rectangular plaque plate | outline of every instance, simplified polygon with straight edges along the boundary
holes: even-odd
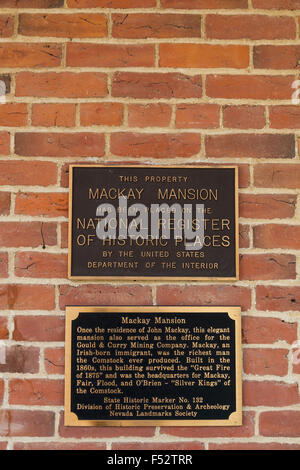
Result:
[[[65,426],[162,426],[166,425],[185,426],[237,426],[242,424],[241,359],[241,307],[66,307],[65,389]]]
[[[206,167],[192,166],[160,167],[138,166],[90,166],[70,165],[69,237],[69,252],[68,275],[70,279],[77,280],[91,279],[96,280],[155,280],[159,279],[170,280],[208,280],[233,281],[238,279],[238,236],[237,167]],[[106,239],[101,238],[101,223],[105,218],[111,230]],[[197,235],[200,225],[196,210],[202,206],[204,235]],[[155,215],[158,211],[161,218],[156,236],[152,229],[155,224]],[[193,248],[187,248],[192,236],[201,243]],[[171,230],[168,239],[163,233],[163,225]],[[166,208],[170,208],[170,214],[166,216]],[[109,207],[110,213],[106,212],[104,207]],[[193,233],[188,233],[188,226]],[[126,206],[122,200],[126,199]]]

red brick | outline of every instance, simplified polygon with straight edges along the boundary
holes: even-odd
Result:
[[[0,308],[4,309],[13,310],[51,310],[54,308],[55,298],[54,286],[19,284],[13,284],[5,285],[1,284],[0,289]]]
[[[68,224],[67,222],[65,223],[61,223],[61,248],[68,248]]]
[[[80,122],[82,126],[100,125],[109,126],[121,126],[123,119],[123,103],[105,102],[102,103],[85,103],[81,104],[80,109]]]
[[[18,436],[41,437],[51,436],[54,434],[55,416],[54,412],[50,411],[35,411],[18,409],[12,410],[6,410],[4,409],[0,411],[0,432],[2,436]]]
[[[155,50],[153,45],[141,45],[129,44],[125,45],[121,44],[99,44],[77,43],[69,43],[67,46],[67,57],[66,61],[68,66],[79,67],[139,67],[145,67],[154,66],[155,62]]]
[[[144,426],[144,427],[139,426],[139,427],[132,426],[126,427],[79,427],[69,426],[65,427],[63,423],[64,417],[62,412],[61,414],[59,428],[59,437],[70,438],[82,439],[91,438],[111,438],[128,437],[132,437],[136,436],[143,439],[143,438],[154,437],[155,427]]]
[[[4,394],[4,380],[1,379],[0,382],[0,405],[2,405]]]
[[[86,13],[81,13],[79,14],[19,14],[19,27],[18,31],[20,35],[26,36],[51,37],[84,38],[105,37],[107,34],[107,24],[106,15],[95,13],[90,14]]]
[[[266,124],[265,109],[261,106],[237,105],[238,106],[225,105],[223,108],[223,126],[227,128],[248,129],[258,129],[263,128]]]
[[[253,348],[244,348],[243,353],[244,368],[244,372],[247,374],[260,375],[258,376],[270,375],[285,376],[288,371],[288,359],[289,349],[281,349]]]
[[[144,98],[146,99],[157,98],[198,98],[202,97],[202,78],[200,75],[190,76],[178,73],[146,73],[124,72],[118,72],[114,74],[112,88],[112,95],[119,97]]]
[[[296,261],[294,255],[282,254],[271,254],[262,254],[240,255],[240,280],[263,280],[286,279],[296,279]]]
[[[128,38],[132,39],[137,38],[162,38],[201,37],[201,15],[175,14],[148,14],[116,14],[112,15],[113,24],[112,27],[112,36],[118,38]]]
[[[8,339],[9,335],[8,326],[8,319],[5,317],[1,316],[0,319],[0,338],[1,340],[6,339]]]
[[[13,346],[6,346],[5,355],[6,360],[5,364],[0,364],[0,369],[1,373],[7,372],[8,373],[37,373],[39,370],[39,355],[40,351],[39,348],[30,346],[31,347],[26,347],[19,345],[15,345]]]
[[[97,451],[106,450],[106,443],[97,442],[83,442],[78,441],[74,442],[20,442],[14,443],[13,450],[19,450],[26,451],[24,450],[53,451],[51,450],[58,451],[70,451],[89,450],[93,450]]]
[[[274,407],[295,405],[299,403],[300,399],[298,391],[298,385],[295,383],[291,384],[282,382],[268,381],[246,381],[243,382],[243,402],[244,406],[272,406]]]
[[[228,438],[239,437],[250,437],[254,435],[254,413],[250,412],[243,412],[243,426],[205,426],[199,427],[195,426],[187,427],[182,426],[178,427],[176,426],[172,426],[161,427],[160,432],[163,435],[168,435],[186,438],[195,438],[218,437],[224,437]]]
[[[15,264],[15,274],[17,277],[42,278],[67,278],[67,255],[63,254],[44,253],[34,252],[22,252],[20,253],[16,253]]]
[[[29,185],[48,186],[56,183],[57,179],[57,167],[55,163],[35,161],[9,160],[0,160],[0,185]]]
[[[256,287],[257,309],[265,311],[296,311],[300,310],[300,287],[296,286],[268,286],[260,285]]]
[[[5,441],[1,441],[0,444],[0,448],[1,452],[3,450],[7,450],[7,446],[8,442]]]
[[[0,155],[9,155],[10,153],[10,134],[7,132],[3,132],[0,132]]]
[[[300,7],[300,0],[252,0],[252,3],[254,8],[268,9],[277,9],[292,10],[299,9]]]
[[[239,247],[242,248],[249,248],[250,246],[250,229],[249,225],[244,225],[240,224],[239,227]]]
[[[151,287],[145,287],[137,285],[123,285],[119,286],[86,284],[86,285],[76,287],[67,285],[61,285],[59,289],[60,296],[59,303],[61,309],[64,310],[66,305],[136,305],[152,305],[152,296]]]
[[[156,0],[68,0],[68,7],[79,8],[122,8],[120,9],[140,7],[144,8],[156,6]]]
[[[178,451],[183,450],[204,450],[204,444],[200,442],[194,441],[181,442],[181,441],[173,442],[162,442],[158,443],[150,442],[152,443],[140,442],[112,443],[111,450],[135,450],[139,451],[148,450],[174,450]]]
[[[29,132],[25,133],[19,133],[15,134],[15,151],[17,155],[26,156],[64,157],[85,157],[89,156],[100,157],[104,155],[104,135],[97,133],[33,133]]]
[[[64,401],[64,382],[60,380],[34,379],[12,379],[9,383],[9,403],[16,405],[41,406],[52,406],[63,405]]]
[[[33,126],[54,127],[71,127],[75,125],[75,118],[76,108],[75,104],[71,104],[65,103],[62,104],[58,103],[48,103],[46,104],[33,104],[32,109],[32,116],[31,121]]]
[[[14,8],[14,7],[21,8],[55,8],[63,6],[64,2],[64,0],[1,0],[1,7]]]
[[[200,152],[201,144],[201,137],[197,134],[149,134],[125,133],[116,133],[111,135],[111,153],[115,155],[137,157],[160,158],[167,158],[190,157]]]
[[[181,104],[177,106],[176,115],[176,127],[181,128],[215,128],[219,127],[219,106],[214,104]]]
[[[1,15],[0,18],[0,37],[2,38],[6,37],[10,37],[13,35],[14,31],[14,17],[9,15]]]
[[[0,43],[0,57],[1,67],[18,68],[32,68],[55,67],[60,65],[62,54],[61,45],[50,43],[49,44],[33,43],[28,44],[22,43]]]
[[[278,129],[284,128],[297,129],[300,127],[300,111],[298,106],[290,106],[270,106],[269,111],[270,109],[270,127]]]
[[[211,135],[206,137],[206,155],[209,157],[213,157],[224,158],[224,154],[226,157],[255,158],[295,158],[295,150],[294,135],[290,134],[233,134],[235,135],[227,134],[225,135]]]
[[[21,315],[19,316],[15,316],[15,326],[13,334],[13,338],[17,341],[41,341],[45,342],[52,341],[64,341],[64,318],[57,316],[44,315],[39,317],[32,315]]]
[[[238,164],[238,182],[239,188],[247,188],[250,184],[250,172],[249,165],[245,164]]]
[[[265,224],[263,225],[259,225],[254,227],[254,246],[260,248],[275,248],[296,249],[300,249],[300,226],[295,225],[279,224]]]
[[[0,191],[0,215],[7,215],[10,213],[11,199],[11,194],[8,192]]]
[[[286,322],[277,318],[261,317],[247,317],[243,317],[242,324],[243,344],[272,344],[281,341],[285,341],[290,344],[297,338],[297,323],[292,323]],[[257,305],[257,309],[261,309],[259,305]],[[266,286],[258,286],[262,288]]]
[[[296,26],[294,18],[286,16],[280,16],[276,17],[264,15],[206,15],[206,34],[207,38],[226,39],[249,39],[253,40],[266,39],[270,40],[275,39],[294,39],[296,36]]]
[[[149,104],[129,104],[128,109],[128,122],[129,126],[134,127],[165,127],[170,125],[172,111],[171,107],[167,104],[163,103],[154,103]]]
[[[56,245],[57,241],[56,227],[56,223],[30,222],[0,222],[0,245],[6,247],[17,247],[26,246],[34,248],[37,247],[43,247]]]
[[[260,45],[258,46],[254,46],[253,53],[253,60],[254,68],[263,69],[274,69],[278,70],[285,69],[299,69],[299,62],[300,46],[292,45]]]
[[[263,442],[265,443],[248,442],[240,443],[236,442],[234,443],[219,444],[209,443],[209,450],[251,450],[264,451],[269,450],[273,451],[280,450],[284,451],[285,450],[300,450],[300,444],[292,444],[284,443],[284,444],[277,442]]]
[[[249,46],[239,45],[192,44],[188,43],[180,44],[172,44],[161,44],[159,49],[160,57],[160,61],[159,63],[161,67],[198,68],[235,68],[240,69],[248,67],[249,63]]]
[[[284,188],[295,189],[300,188],[300,168],[299,164],[275,164],[258,164],[254,166],[254,182],[255,186],[259,187],[274,188]]]
[[[271,411],[261,412],[259,419],[259,429],[260,435],[265,436],[286,437],[300,437],[300,411],[294,410],[281,410],[279,411]]]
[[[207,96],[216,98],[237,99],[246,99],[265,100],[269,99],[276,100],[291,100],[291,86],[294,80],[293,76],[258,75],[209,75],[206,79],[206,90]]]
[[[247,0],[161,0],[162,7],[167,8],[193,9],[232,9],[236,8],[241,9],[248,9],[248,4]]]
[[[67,98],[93,98],[106,96],[107,92],[106,81],[106,75],[98,72],[82,72],[78,73],[68,72],[46,72],[42,73],[26,72],[20,72],[16,78],[16,96],[52,97]]]
[[[241,306],[244,311],[249,309],[251,305],[251,292],[249,288],[243,287],[223,285],[199,286],[179,286],[163,285],[157,287],[157,304],[160,305],[217,305],[234,305]]]
[[[45,369],[47,374],[64,374],[64,366],[65,352],[64,348],[45,348],[44,355],[44,363]]]
[[[242,193],[239,198],[239,213],[240,217],[260,219],[261,218],[267,219],[293,217],[295,214],[295,210],[297,198],[294,194],[248,194]],[[254,227],[255,230],[258,227]]]
[[[18,214],[36,216],[42,215],[48,217],[66,217],[68,212],[68,193],[23,193],[19,192],[16,197],[15,206],[15,213]]]
[[[7,278],[8,276],[8,254],[6,253],[2,253],[1,251],[0,256],[0,278]]]
[[[5,104],[0,104],[0,125],[2,126],[9,127],[26,126],[28,121],[27,110],[27,105],[22,103],[9,103]]]

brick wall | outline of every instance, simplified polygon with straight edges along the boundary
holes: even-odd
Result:
[[[0,339],[6,343],[6,363],[0,366],[0,449],[282,449],[300,449],[300,365],[292,362],[292,344],[299,338],[300,302],[300,211],[298,198],[300,187],[299,140],[300,106],[292,102],[293,82],[298,79],[300,56],[300,0],[1,0],[0,27],[0,78],[7,89],[6,102],[0,105]],[[243,385],[244,423],[242,427],[84,428],[65,428],[63,423],[64,343],[64,306],[71,303],[105,305],[241,305],[243,310]],[[240,228],[240,280],[235,283],[105,283],[77,284],[66,279],[68,164],[87,163],[211,164],[239,164]]]

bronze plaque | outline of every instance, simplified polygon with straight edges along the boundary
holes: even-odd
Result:
[[[66,307],[65,390],[65,425],[70,426],[217,426],[237,426],[242,424],[241,367],[241,307]]]
[[[186,166],[166,167],[132,166],[88,166],[70,165],[69,237],[69,258],[68,277],[74,280],[114,280],[118,279],[123,280],[234,280],[238,280],[238,236],[237,167],[204,167]]]

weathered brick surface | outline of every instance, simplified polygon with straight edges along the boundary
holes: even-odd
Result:
[[[0,289],[0,305],[2,309],[17,310],[51,310],[54,308],[55,298],[54,286],[40,285],[18,284],[9,283],[11,284],[1,284]]]
[[[20,405],[34,405],[39,406],[48,405],[63,405],[63,392],[64,388],[63,381],[59,380],[29,379],[12,379],[9,384],[9,389],[10,403]]]
[[[244,363],[244,370],[246,374],[259,375],[272,375],[285,376],[288,371],[288,357],[289,349],[245,348],[243,355]]]
[[[241,69],[246,68],[249,64],[249,50],[247,46],[223,45],[215,45],[183,44],[162,44],[160,47],[160,66],[164,67],[195,68],[232,68]]]
[[[33,222],[3,222],[0,223],[1,230],[0,233],[0,241],[2,247],[43,247],[48,245],[51,246],[56,245],[57,239],[57,231],[55,223]]]
[[[241,194],[239,199],[240,203],[240,215],[241,217],[257,219],[289,218],[294,216],[297,200],[296,195],[285,194],[279,193],[281,194],[261,194],[257,195],[247,194]],[[283,227],[279,226],[280,230]]]
[[[18,155],[23,156],[68,157],[73,157],[94,156],[101,157],[104,153],[104,137],[102,134],[92,133],[52,133],[48,134],[44,133],[17,133],[15,137],[16,141],[16,145],[15,150]]]
[[[260,432],[262,436],[292,437],[299,437],[300,433],[300,429],[299,425],[300,421],[300,412],[296,410],[295,411],[289,410],[282,411],[269,411],[261,413],[260,418]],[[277,424],[280,423],[280,426]]]
[[[293,343],[297,337],[297,323],[293,323],[276,318],[268,317],[267,318],[258,316],[254,317],[243,317],[242,326],[243,342],[246,344],[272,344],[280,341],[284,341],[289,344]]]
[[[0,365],[0,449],[31,450],[196,450],[211,449],[299,450],[299,364],[292,360],[298,357],[300,294],[300,211],[300,108],[298,102],[300,0],[1,0],[0,34],[0,338],[6,349],[6,363]],[[243,425],[239,427],[198,426],[134,427],[63,427],[65,305],[177,305],[242,306],[243,378]],[[214,167],[225,164],[238,166],[240,277],[237,282],[127,282],[75,283],[67,278],[69,164],[132,164],[163,165],[207,165]]]
[[[6,37],[10,37],[13,35],[14,27],[14,17],[9,15],[1,15],[0,18],[0,37],[2,38]]]
[[[150,73],[118,72],[113,76],[112,91],[113,96],[118,97],[141,98],[147,99],[156,98],[156,99],[163,98],[168,99],[173,98],[201,98],[202,94],[202,79],[201,75],[190,76],[180,73]]]
[[[139,66],[140,67],[147,67],[154,66],[155,56],[154,46],[150,45],[127,45],[103,44],[69,43],[67,49],[67,65],[74,67],[118,67],[118,68]]]
[[[39,68],[60,66],[61,61],[62,51],[60,45],[53,44],[49,43],[45,44],[39,43],[25,44],[27,43],[2,43],[0,46],[0,58],[2,67],[19,68]]]
[[[96,37],[105,37],[107,33],[107,21],[105,15],[99,14],[62,14],[21,14],[19,17],[19,33],[25,36],[50,37],[70,37],[68,38],[79,37],[89,38]]]
[[[75,123],[76,105],[66,103],[62,104],[52,103],[45,104],[34,104],[32,107],[32,126],[53,127],[73,127]]]
[[[41,321],[37,324],[37,317],[34,315],[28,315],[24,316],[20,315],[16,315],[14,321],[14,327],[13,336],[15,340],[20,341],[37,341],[41,342],[44,341],[64,341],[64,319],[61,317],[53,315],[54,316],[44,315]]]
[[[201,37],[201,15],[173,14],[114,14],[112,17],[113,22],[112,31],[112,35],[117,38],[143,39],[150,38],[164,38]]]

